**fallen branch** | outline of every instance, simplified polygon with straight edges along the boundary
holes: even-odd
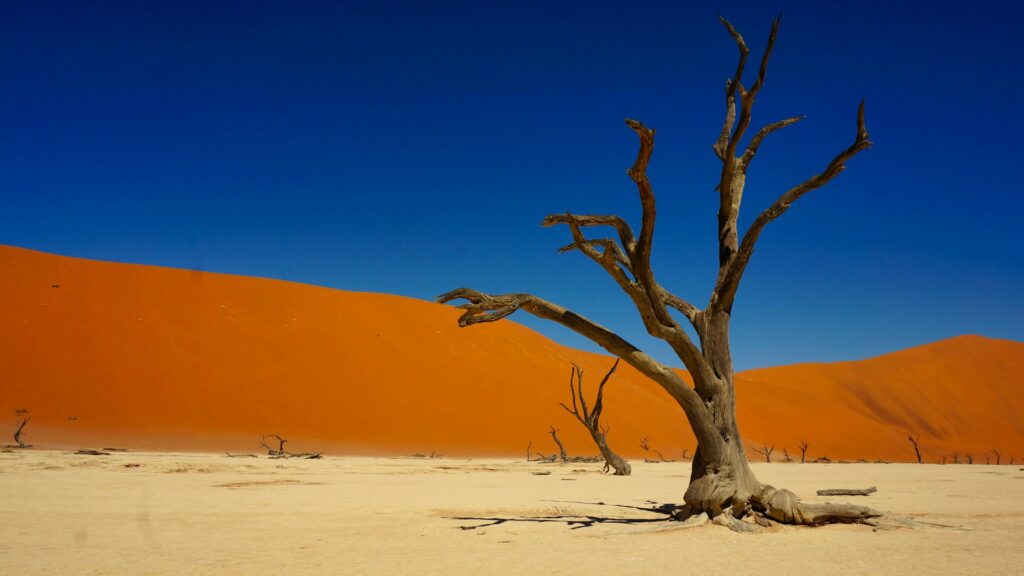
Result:
[[[78,451],[74,454],[85,455],[109,455],[109,453],[96,450],[87,450],[83,449]]]
[[[827,489],[819,490],[816,492],[818,496],[866,496],[878,491],[876,487],[872,487],[864,489]]]

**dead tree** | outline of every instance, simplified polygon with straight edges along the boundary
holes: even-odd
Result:
[[[920,436],[908,433],[907,436],[913,447],[916,457],[918,463],[921,464],[922,462],[922,457],[919,448],[919,442]]]
[[[965,456],[969,465],[973,465],[973,455],[971,454],[966,454]]]
[[[783,454],[783,461],[789,463],[793,461],[789,454],[788,455],[788,450],[784,447]]]
[[[32,417],[25,415],[29,412],[23,408],[15,411],[17,418],[16,422],[17,422],[14,434],[14,439],[18,444],[18,448],[26,448],[27,446],[23,440],[24,429]]]
[[[809,524],[861,521],[881,514],[873,510],[853,505],[831,506],[825,513],[821,505],[801,503],[795,494],[760,483],[749,466],[736,420],[734,376],[729,333],[734,301],[756,245],[766,227],[805,195],[825,185],[846,168],[846,162],[871,146],[861,103],[856,116],[856,130],[851,144],[831,159],[822,171],[784,192],[753,220],[741,237],[739,225],[740,209],[749,168],[766,137],[803,119],[798,116],[769,123],[748,137],[754,104],[764,84],[780,18],[775,19],[753,83],[743,83],[749,50],[744,39],[725,18],[720,19],[739,50],[738,64],[724,91],[725,120],[712,148],[722,165],[716,190],[720,200],[718,215],[718,274],[708,302],[702,309],[665,288],[656,280],[651,260],[656,214],[655,195],[646,171],[654,149],[655,131],[637,120],[627,119],[626,124],[639,138],[639,153],[627,173],[638,190],[641,209],[639,234],[622,216],[563,213],[545,217],[543,226],[567,225],[573,240],[559,252],[579,251],[603,268],[632,301],[649,335],[667,342],[692,377],[693,387],[671,368],[598,323],[564,307],[531,294],[515,293],[494,295],[460,287],[436,298],[441,303],[463,300],[460,327],[500,320],[519,310],[562,325],[586,337],[661,386],[678,403],[698,441],[682,516],[704,512],[734,526],[735,519],[755,512],[782,523]],[[584,232],[597,227],[611,227],[610,237],[588,237]],[[692,326],[695,342],[683,326],[686,321]]]
[[[906,438],[913,446],[913,455],[918,457],[918,463],[921,464],[922,463],[921,454],[921,448],[918,444],[921,440],[921,435],[914,435],[907,432]]]
[[[287,457],[287,453],[284,449],[284,445],[289,441],[276,434],[262,435],[259,441],[260,445],[268,451],[268,455],[272,458],[283,458]],[[276,439],[278,443],[277,450],[268,445],[267,441],[272,438]]]
[[[688,451],[690,451],[688,449],[684,448],[681,453],[681,460],[685,460],[689,459]]]
[[[604,388],[612,374],[616,371],[619,362],[618,358],[599,384],[593,408],[588,407],[583,390],[583,371],[574,364],[571,369],[569,385],[572,402],[571,410],[564,402],[560,404],[565,410],[571,414],[587,429],[605,461],[604,472],[614,469],[614,475],[627,476],[631,474],[631,466],[621,457],[612,451],[607,443],[608,426],[602,427],[600,423],[600,418],[604,408],[603,395]],[[576,384],[574,389],[574,379]]]
[[[801,460],[801,464],[805,463],[806,454],[808,447],[809,449],[809,444],[804,440],[800,440]]]
[[[953,456],[952,454],[953,462],[955,464],[959,464],[959,454],[958,452],[954,452]]]
[[[995,456],[996,460],[996,465],[1000,465],[1001,463],[1001,451],[995,448],[992,448],[991,451],[994,456]]]
[[[552,437],[554,441],[557,445],[560,453],[560,458],[562,462],[567,462],[569,458],[565,449],[557,434],[559,430],[552,426],[549,426],[549,432]]]
[[[767,463],[771,463],[771,456],[775,449],[774,444],[770,445],[766,444],[762,444],[761,448],[754,448],[755,452],[762,454],[765,458]]]

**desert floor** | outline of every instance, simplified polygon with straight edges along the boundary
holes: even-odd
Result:
[[[878,486],[878,493],[854,500],[917,522],[917,527],[880,531],[859,524],[811,528],[779,527],[760,534],[739,534],[714,525],[684,528],[642,508],[682,500],[690,463],[634,464],[633,477],[603,476],[598,464],[541,464],[492,459],[326,457],[322,460],[272,460],[265,458],[229,458],[222,454],[118,453],[91,457],[58,451],[26,450],[0,454],[0,574],[560,574],[583,573],[652,574],[663,572],[712,574],[832,572],[838,574],[1020,574],[1024,572],[1024,476],[1021,466],[873,464],[754,464],[759,479],[807,497],[820,488]],[[590,516],[604,522],[573,524]]]

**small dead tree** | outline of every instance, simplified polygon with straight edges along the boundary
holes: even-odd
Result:
[[[260,445],[268,451],[268,455],[272,458],[283,458],[288,456],[284,449],[284,445],[289,441],[276,434],[262,435],[259,441]],[[276,439],[278,446],[276,449],[272,448],[268,443],[268,439]]]
[[[974,461],[973,456],[972,454],[966,454],[965,456],[969,465],[973,465]]]
[[[809,444],[804,440],[801,439],[800,443],[801,457],[801,464],[805,463],[807,449],[809,448]]]
[[[991,451],[994,456],[995,456],[996,460],[996,465],[1000,465],[1001,463],[1001,451],[993,447]]]
[[[918,463],[921,464],[922,462],[922,457],[919,448],[919,442],[920,436],[908,433],[907,436],[913,447],[916,457]]]
[[[989,453],[985,452],[987,453],[984,453],[985,459],[985,464],[988,465],[991,463],[991,459]]]
[[[569,459],[568,455],[563,445],[558,436],[559,429],[557,429],[553,426],[549,426],[549,432],[552,437],[554,441],[557,445],[560,453],[560,458],[562,462],[567,462]]]
[[[645,452],[653,452],[658,458],[651,458],[645,455],[644,462],[651,463],[672,462],[672,460],[667,460],[659,450],[650,448],[649,443],[649,438],[645,436],[640,439],[640,447]],[[684,459],[685,457],[685,451],[684,449]]]
[[[953,462],[955,464],[959,464],[960,462],[960,456],[958,452],[954,452],[952,456]]]
[[[262,435],[259,441],[260,445],[268,451],[268,456],[273,459],[287,458],[310,459],[319,459],[323,456],[318,452],[292,453],[285,450],[284,445],[289,441],[276,434]],[[271,447],[267,442],[271,439],[277,440],[277,449]],[[434,455],[432,452],[431,456],[433,459]]]
[[[789,463],[793,462],[793,460],[788,453],[788,449],[784,448],[783,453],[784,457],[783,461]]]
[[[681,460],[685,460],[689,459],[688,453],[689,449],[683,448],[681,454]]]
[[[611,450],[607,443],[608,427],[601,427],[600,418],[604,407],[603,394],[604,388],[611,376],[617,369],[620,359],[616,360],[599,384],[595,400],[592,409],[588,406],[583,389],[583,371],[578,366],[572,365],[569,384],[572,402],[572,408],[563,403],[559,404],[571,414],[587,429],[605,461],[604,472],[614,469],[614,475],[626,476],[631,474],[631,466],[621,457]],[[574,389],[574,379],[576,384]]]
[[[811,525],[840,522],[863,522],[882,514],[863,506],[801,503],[795,494],[760,482],[750,468],[736,418],[736,391],[729,331],[741,282],[764,231],[802,197],[821,188],[846,169],[847,162],[871,146],[862,102],[857,111],[854,139],[817,173],[782,193],[741,231],[740,211],[750,167],[766,137],[803,119],[798,116],[771,122],[756,130],[751,129],[753,108],[763,88],[781,17],[774,21],[753,81],[743,82],[750,51],[742,35],[724,17],[719,19],[738,50],[738,63],[723,92],[724,122],[711,148],[721,164],[720,178],[714,188],[719,206],[717,217],[717,276],[703,309],[659,284],[651,263],[657,209],[653,186],[646,172],[654,150],[655,131],[637,120],[627,119],[626,124],[639,138],[639,151],[627,174],[638,191],[641,210],[640,225],[636,232],[627,220],[619,215],[559,213],[545,217],[544,226],[565,225],[571,233],[571,242],[558,251],[578,251],[599,265],[627,295],[648,333],[668,344],[692,378],[692,385],[673,369],[598,323],[560,305],[527,293],[488,294],[464,286],[436,297],[439,304],[465,299],[458,323],[462,327],[502,320],[520,310],[571,329],[618,357],[663,388],[679,406],[697,440],[682,517],[703,513],[734,529],[740,529],[737,518],[760,515],[782,523]],[[597,227],[612,229],[607,237],[587,237],[586,232]],[[691,339],[687,324],[698,337]]]
[[[775,449],[774,444],[769,445],[762,443],[762,447],[753,449],[757,452],[761,454],[766,458],[766,463],[771,463],[771,456]]]
[[[23,440],[24,429],[32,417],[27,416],[28,410],[23,408],[21,409],[15,410],[16,420],[16,426],[14,434],[14,439],[18,444],[18,448],[26,448],[27,446]]]

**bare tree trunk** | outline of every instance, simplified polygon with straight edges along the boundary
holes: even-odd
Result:
[[[631,473],[631,467],[629,463],[610,449],[607,443],[605,433],[601,431],[591,431],[591,435],[600,452],[606,463],[606,471],[609,467],[614,471],[613,475],[624,476],[629,476]]]
[[[554,426],[549,426],[550,430],[550,434],[557,445],[560,453],[560,458],[562,462],[567,462],[569,458],[565,449],[563,445],[557,435],[559,430],[553,427]]]
[[[800,444],[801,456],[801,464],[805,463],[806,454],[808,447],[809,449],[809,445],[805,440],[801,440]]]

